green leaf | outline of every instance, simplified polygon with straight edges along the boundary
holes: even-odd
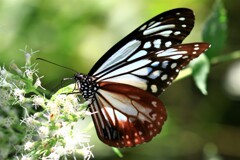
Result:
[[[207,22],[205,24],[203,31],[203,39],[204,41],[209,43],[212,45],[210,49],[208,50],[208,54],[205,55],[210,59],[210,60],[220,54],[225,44],[227,35],[227,19],[226,10],[222,2],[222,0],[216,0],[212,12],[208,18]]]
[[[191,61],[190,65],[192,68],[192,74],[196,85],[204,95],[207,95],[207,86],[206,82],[207,78],[210,68],[210,64],[208,59],[205,54],[203,54],[199,56],[200,57]]]
[[[117,155],[121,158],[123,158],[123,155],[118,148],[112,147],[113,150],[116,154]]]

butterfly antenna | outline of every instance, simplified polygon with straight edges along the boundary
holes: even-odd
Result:
[[[36,58],[36,60],[41,60],[49,63],[63,68],[70,70],[76,73],[79,73],[77,71],[71,68],[64,66],[58,64],[47,60],[42,58]]]

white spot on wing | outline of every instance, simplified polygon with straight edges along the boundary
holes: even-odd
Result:
[[[136,53],[131,57],[126,61],[130,61],[143,56],[147,54],[147,51],[143,50],[141,50]]]
[[[157,70],[153,72],[148,76],[152,79],[155,79],[159,77],[161,73],[161,71]]]
[[[161,65],[162,68],[166,69],[168,64],[170,63],[167,61],[163,61]]]
[[[173,69],[177,66],[177,63],[172,63],[171,66],[172,70]]]
[[[152,84],[151,87],[152,92],[155,93],[157,92],[157,86],[154,84]]]
[[[199,50],[199,47],[195,47],[194,50]]]
[[[167,74],[163,74],[165,75],[162,75],[161,80],[163,81],[167,79],[168,75]]]
[[[153,41],[154,47],[156,48],[160,48],[161,42],[161,40],[159,39],[157,39]]]
[[[151,42],[146,42],[143,47],[144,48],[146,49],[151,47]]]
[[[156,120],[157,114],[158,113],[154,113],[153,115],[152,113],[152,120]]]
[[[146,29],[147,25],[143,25],[139,30],[141,31],[145,29]]]
[[[151,66],[153,67],[157,67],[158,66],[160,62],[158,61],[156,61],[152,63]]]
[[[181,55],[173,55],[175,56],[171,56],[170,58],[175,60],[181,58],[183,56]]]
[[[186,24],[183,24],[182,27],[185,28],[186,28]]]
[[[176,31],[175,30],[174,35],[176,35],[176,36],[181,34],[181,32],[180,31]]]
[[[156,23],[152,25],[149,27],[147,28],[150,29],[160,25],[162,23],[160,22],[156,22]]]
[[[162,30],[167,29],[173,28],[176,26],[173,24],[169,24],[167,25],[161,25],[157,27],[148,29],[143,32],[143,35],[147,35],[158,32]]]
[[[149,67],[146,67],[142,68],[131,73],[134,73],[132,74],[143,76],[147,76],[152,70],[153,69]]]
[[[161,32],[158,34],[165,37],[169,37],[170,35],[173,31],[171,30],[167,30],[165,31]]]
[[[166,47],[170,47],[172,44],[172,42],[170,41],[166,42],[165,45]]]
[[[157,107],[157,102],[156,101],[152,101],[152,105],[155,107]]]
[[[180,17],[179,20],[181,21],[183,21],[187,18],[183,17]]]
[[[155,22],[156,21],[151,21],[149,24],[149,26],[153,25]]]

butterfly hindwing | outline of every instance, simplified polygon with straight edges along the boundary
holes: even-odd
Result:
[[[105,143],[112,146],[119,147],[131,147],[151,140],[155,135],[159,133],[166,118],[166,112],[164,107],[162,103],[159,99],[152,95],[142,90],[129,85],[122,84],[110,82],[103,82],[99,84],[99,89],[96,95],[96,99],[90,107],[90,110],[96,114],[92,114],[93,119],[96,127],[97,133],[100,139]]]
[[[104,54],[97,62],[90,71],[88,75],[93,76],[98,76],[101,74],[103,74],[113,67],[124,63],[126,58],[139,52],[142,54],[145,54],[141,52],[149,53],[150,51],[154,51],[162,49],[167,48],[173,45],[179,44],[188,36],[194,25],[194,16],[192,10],[184,8],[177,8],[179,9],[174,9],[160,14],[146,22],[120,41]],[[144,49],[144,51],[141,50]]]

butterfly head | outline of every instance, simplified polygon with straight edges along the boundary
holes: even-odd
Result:
[[[98,86],[96,82],[95,82],[93,77],[86,75],[84,75],[80,73],[76,73],[74,76],[74,80],[75,79],[79,90],[82,94],[82,95],[85,100],[89,100],[89,99],[93,100],[93,98],[98,88]]]

